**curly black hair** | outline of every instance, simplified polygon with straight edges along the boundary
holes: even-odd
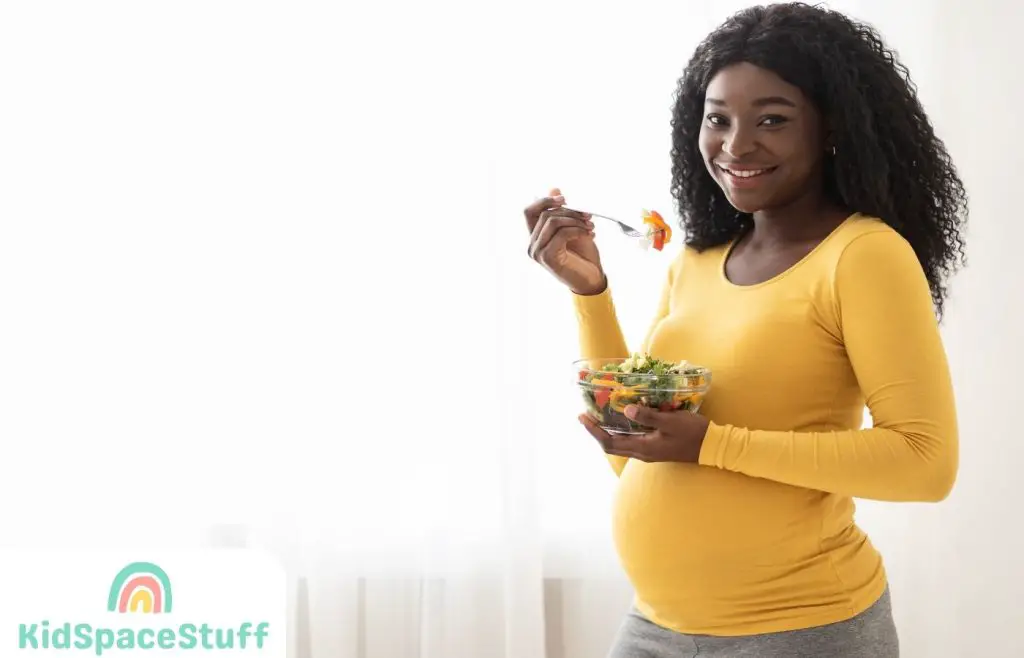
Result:
[[[800,3],[752,7],[735,14],[700,43],[677,83],[672,119],[672,195],[677,203],[686,244],[699,251],[724,244],[751,227],[751,216],[734,209],[707,171],[698,145],[706,86],[721,68],[744,61],[769,70],[803,91],[830,125],[836,155],[825,160],[825,183],[827,196],[843,207],[882,219],[902,235],[914,249],[926,275],[937,315],[941,318],[946,294],[946,281],[965,261],[963,233],[967,218],[967,194],[942,141],[936,137],[907,69],[883,42],[877,31],[840,13]]]

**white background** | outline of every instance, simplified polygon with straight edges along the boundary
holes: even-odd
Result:
[[[569,362],[578,355],[568,294],[527,258],[522,206],[558,185],[573,204],[630,219],[647,206],[670,216],[668,120],[675,80],[699,39],[743,2],[479,3],[195,2],[41,2],[0,4],[0,440],[1,542],[10,547],[208,544],[210,524],[237,524],[218,542],[267,544],[287,561],[296,656],[578,658],[601,657],[630,598],[606,533],[614,476],[579,425]],[[1024,15],[998,3],[849,1],[832,3],[878,25],[911,69],[926,107],[961,169],[972,199],[968,269],[955,280],[944,332],[956,383],[962,436],[960,479],[951,498],[939,505],[860,504],[858,518],[887,557],[904,655],[929,657],[1024,654],[1019,604],[1019,419],[1021,226],[1014,202],[1024,143],[1016,126],[1024,86],[1008,48]],[[652,315],[660,281],[679,243],[647,254],[599,223],[598,238],[627,337],[637,346]]]

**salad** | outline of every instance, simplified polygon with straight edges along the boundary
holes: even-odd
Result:
[[[624,359],[606,359],[604,364],[595,368],[581,368],[578,374],[585,405],[592,416],[608,431],[632,433],[645,430],[643,426],[625,417],[624,410],[627,405],[635,404],[665,411],[697,411],[709,387],[710,373],[706,368],[683,361],[673,363],[641,353],[635,353]]]
[[[646,250],[652,246],[657,250],[661,251],[671,238],[672,232],[669,226],[657,211],[653,211],[643,210],[643,223],[648,226],[647,234],[641,241],[641,247]]]

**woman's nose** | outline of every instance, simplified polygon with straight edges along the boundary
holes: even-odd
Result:
[[[722,147],[724,151],[734,158],[738,158],[751,153],[756,149],[756,143],[749,131],[741,129],[735,129],[725,136]]]

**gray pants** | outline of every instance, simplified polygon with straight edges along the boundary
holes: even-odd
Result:
[[[897,633],[892,616],[889,591],[887,587],[880,599],[865,611],[849,620],[807,629],[736,637],[724,637],[684,634],[657,626],[645,618],[634,608],[630,610],[620,629],[608,658],[899,658],[899,647]]]

